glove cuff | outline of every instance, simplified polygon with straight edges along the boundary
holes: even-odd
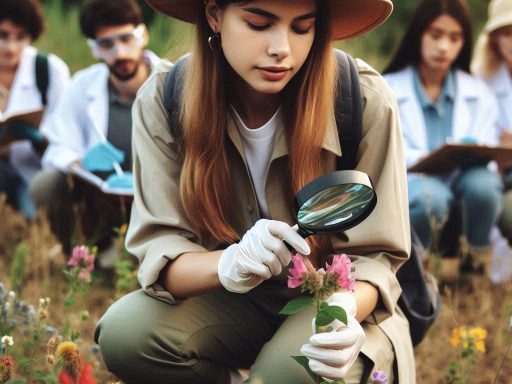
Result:
[[[262,280],[257,277],[252,275],[245,277],[243,277],[236,273],[235,269],[236,255],[238,244],[233,244],[223,251],[219,259],[217,270],[219,280],[225,289],[231,292],[238,293],[246,293],[259,284]]]
[[[355,317],[357,312],[357,304],[355,296],[352,292],[336,292],[327,299],[327,303],[331,305],[336,305],[342,307],[346,312],[348,317]]]

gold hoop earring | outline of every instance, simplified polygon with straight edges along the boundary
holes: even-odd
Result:
[[[208,39],[208,45],[212,52],[218,52],[221,50],[222,46],[221,37],[220,33],[216,32],[215,31]]]

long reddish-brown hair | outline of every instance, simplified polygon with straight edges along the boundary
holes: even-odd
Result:
[[[239,235],[230,224],[227,217],[229,198],[230,176],[225,145],[229,90],[225,87],[230,68],[221,52],[213,54],[206,43],[212,32],[207,23],[203,3],[199,1],[198,20],[196,24],[196,39],[189,66],[194,69],[186,72],[181,116],[185,149],[180,184],[181,197],[187,217],[200,233],[214,238],[226,244],[239,240]],[[321,147],[333,110],[334,88],[336,73],[336,66],[331,39],[328,0],[318,0],[317,5],[317,16],[315,26],[315,35],[311,50],[303,66],[283,91],[281,110],[289,147],[289,166],[290,204],[295,193],[305,184],[326,171],[326,160]],[[309,239],[314,251],[325,247],[325,240]],[[217,0],[217,4],[221,7],[238,0]]]

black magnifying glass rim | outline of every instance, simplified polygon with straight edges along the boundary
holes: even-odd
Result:
[[[317,234],[332,234],[350,229],[362,222],[371,214],[377,203],[377,196],[370,178],[366,173],[354,170],[343,170],[329,173],[322,176],[306,184],[296,195],[293,202],[293,206],[298,226],[303,233],[308,235]],[[351,221],[344,222],[334,225],[330,225],[326,228],[322,227],[308,226],[301,224],[298,219],[298,214],[301,207],[310,199],[319,193],[326,189],[345,184],[357,184],[366,186],[373,191],[373,195],[363,213]]]

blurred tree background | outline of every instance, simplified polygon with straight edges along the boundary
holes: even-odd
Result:
[[[79,7],[83,0],[41,0],[44,6],[47,24],[47,31],[35,45],[43,51],[55,53],[67,62],[73,72],[92,64],[94,61],[79,30],[78,17]],[[385,67],[396,45],[400,40],[409,18],[419,0],[394,0],[394,12],[386,23],[370,33],[360,38],[336,43],[336,46],[350,52],[353,56],[362,58],[380,71]],[[189,50],[192,39],[192,29],[189,25],[165,17],[155,12],[142,0],[137,0],[141,6],[150,32],[150,41],[149,48],[161,56],[174,60]],[[474,24],[474,43],[486,19],[489,0],[467,0],[470,6]]]

